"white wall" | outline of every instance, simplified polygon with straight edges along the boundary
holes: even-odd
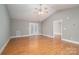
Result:
[[[9,18],[6,10],[5,5],[0,5],[0,50],[2,47],[9,38]]]
[[[71,40],[74,41],[79,41],[79,7],[75,7],[75,8],[68,9],[57,12],[49,17],[44,21],[43,20],[42,27],[43,25],[42,29],[43,27],[42,31],[43,29],[43,34],[49,35],[53,36],[53,24],[52,24],[54,20],[61,20],[62,19],[63,20],[62,27],[62,35],[64,36],[61,36],[65,39]]]
[[[29,25],[30,21],[24,20],[19,20],[11,19],[11,33],[10,31],[11,36],[17,36],[29,35]],[[39,22],[34,22],[39,24],[39,31],[41,35],[41,23]],[[17,35],[16,34],[17,31]]]

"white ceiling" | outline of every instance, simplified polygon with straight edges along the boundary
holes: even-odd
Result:
[[[79,6],[79,5],[75,4],[77,5],[73,4],[75,5],[69,4],[49,4],[47,5],[45,4],[42,6],[48,8],[48,14],[40,15],[36,12],[38,11],[34,9],[36,8],[40,8],[39,5],[40,4],[9,4],[8,6],[7,4],[9,14],[12,20],[13,19],[18,20],[22,20],[35,21],[42,21],[52,14],[56,12],[57,11],[65,9],[74,7]]]

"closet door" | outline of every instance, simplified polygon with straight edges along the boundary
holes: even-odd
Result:
[[[38,23],[29,23],[29,35],[38,35],[39,33],[38,26],[39,28]]]

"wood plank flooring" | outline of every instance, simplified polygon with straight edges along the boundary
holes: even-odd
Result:
[[[79,53],[79,45],[67,42],[59,40],[61,39],[59,38],[58,37],[53,39],[45,36],[39,35],[41,36],[33,36],[25,37],[15,38],[11,39],[6,47],[3,52],[2,55],[78,55]]]

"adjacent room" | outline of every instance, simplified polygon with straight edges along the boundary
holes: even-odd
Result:
[[[79,55],[79,5],[77,4],[0,4],[0,55]]]

